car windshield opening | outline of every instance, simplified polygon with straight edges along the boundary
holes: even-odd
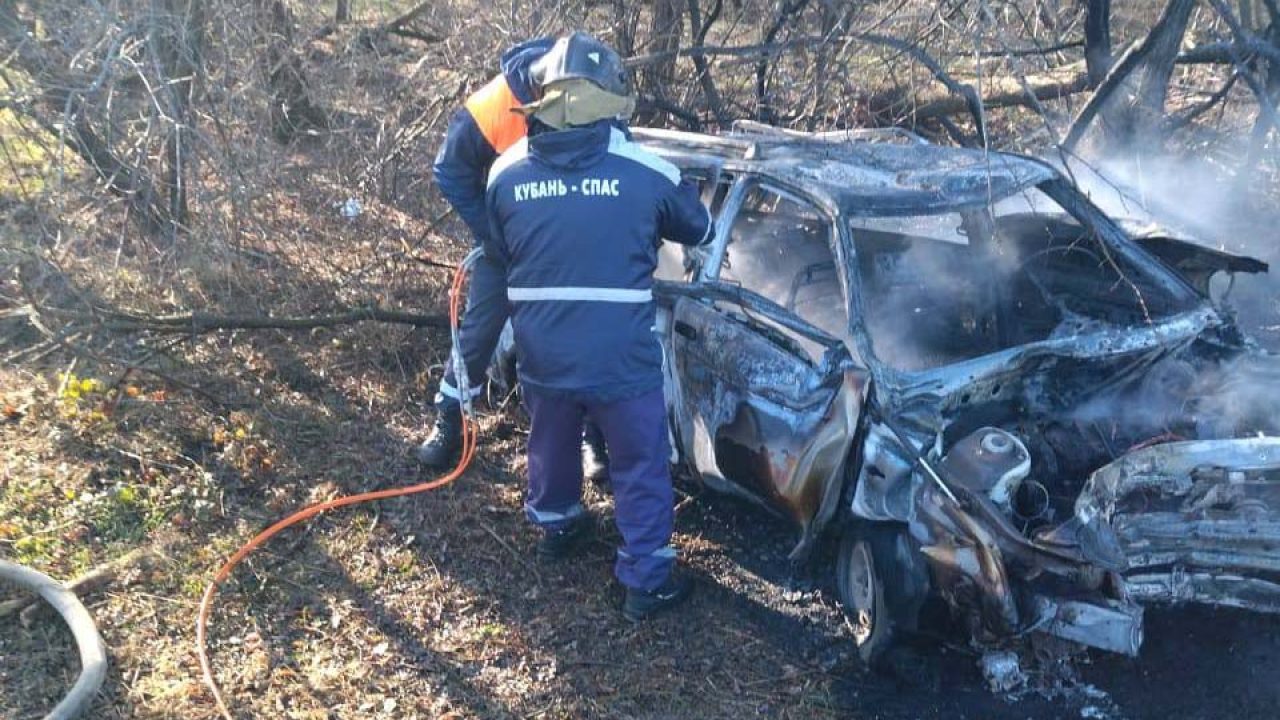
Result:
[[[1026,188],[982,208],[917,216],[853,217],[849,222],[855,245],[865,327],[878,361],[903,371],[922,371],[1035,342],[1090,333],[1103,328],[1145,326],[1194,306],[1194,298],[1169,290],[1168,270],[1117,234],[1105,240],[1082,206],[1070,213],[1054,197],[1074,190],[1061,183]]]

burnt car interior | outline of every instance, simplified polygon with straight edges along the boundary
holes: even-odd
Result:
[[[832,225],[817,210],[800,199],[765,186],[755,186],[748,190],[741,208],[734,218],[718,277],[720,281],[737,284],[770,300],[831,335],[847,342],[849,338],[849,321],[832,249]],[[801,343],[812,358],[819,354],[821,349],[800,337]]]
[[[1069,336],[1104,326],[1139,326],[1192,308],[1190,297],[1173,295],[1151,278],[1149,269],[1113,252],[1090,227],[1063,209],[1041,189],[1033,187],[986,207],[926,216],[851,218],[850,229],[856,246],[866,326],[877,358],[892,367],[907,371],[925,370],[1035,342]]]

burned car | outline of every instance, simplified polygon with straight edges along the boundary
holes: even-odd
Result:
[[[860,655],[873,660],[899,631],[912,629],[926,600],[942,600],[980,646],[993,649],[1034,632],[1096,648],[1135,656],[1142,642],[1144,604],[1188,601],[1269,611],[1280,610],[1280,444],[1275,421],[1280,365],[1249,341],[1210,290],[1216,273],[1265,271],[1265,264],[1203,248],[1167,233],[1132,234],[1093,204],[1070,176],[1033,157],[930,145],[909,134],[860,131],[805,135],[755,127],[717,136],[639,129],[635,137],[700,183],[718,233],[707,247],[665,251],[656,290],[675,463],[712,489],[750,498],[793,522],[799,531],[791,559],[804,562],[823,539],[836,539],[835,584],[851,618]]]

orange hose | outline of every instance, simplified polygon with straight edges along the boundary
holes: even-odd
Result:
[[[341,497],[309,506],[286,517],[262,531],[241,547],[220,567],[206,588],[200,604],[196,625],[196,646],[204,681],[210,692],[222,717],[226,720],[234,720],[214,677],[206,646],[207,625],[213,601],[219,586],[245,557],[283,530],[327,511],[356,504],[430,491],[451,483],[463,474],[473,458],[478,442],[478,428],[462,409],[463,442],[458,464],[449,473],[434,480],[406,487],[360,493]],[[457,329],[462,306],[462,290],[466,277],[465,266],[460,265],[454,276],[450,289],[449,315],[452,328]]]

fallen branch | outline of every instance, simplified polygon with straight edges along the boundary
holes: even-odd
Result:
[[[73,333],[63,336],[65,332],[54,333],[42,323],[39,314],[35,312],[27,312],[29,322],[48,338],[55,348],[59,346],[77,358],[84,357],[99,363],[124,367],[126,371],[133,370],[151,375],[172,386],[179,387],[202,397],[219,406],[232,407],[230,403],[197,386],[180,380],[160,370],[145,365],[137,361],[105,355],[85,347],[74,340],[81,333]]]
[[[447,37],[440,33],[422,31],[413,27],[413,23],[418,19],[434,4],[435,0],[427,0],[415,6],[396,18],[379,27],[376,32],[396,35],[411,39],[415,39],[427,43],[436,43],[444,41]]]
[[[412,325],[418,327],[448,328],[448,318],[444,315],[426,315],[390,309],[377,306],[369,306],[331,315],[292,317],[214,315],[205,313],[193,313],[188,315],[164,316],[138,321],[129,321],[107,324],[108,329],[134,329],[199,333],[221,330],[238,329],[287,329],[295,330],[337,326],[367,321]]]
[[[968,110],[974,121],[977,132],[977,146],[987,146],[987,131],[985,123],[984,102],[977,90],[972,84],[960,82],[945,70],[939,62],[917,45],[901,39],[874,33],[857,33],[852,37],[867,43],[888,47],[908,55],[929,70],[933,77],[955,96],[962,108]]]
[[[1042,56],[1073,49],[1084,47],[1085,43],[1083,40],[1075,40],[1042,47],[1016,48],[1003,49],[999,48],[981,50],[978,54],[982,57],[993,57],[997,58],[1016,57]]]
[[[149,568],[158,557],[148,548],[138,548],[120,557],[96,567],[62,586],[80,597],[97,591],[109,584],[124,571],[138,567]],[[29,596],[0,603],[0,619],[19,612],[23,626],[29,626],[35,618],[35,614],[45,606],[36,603],[37,597]]]
[[[1274,62],[1280,62],[1280,49],[1255,36],[1248,36],[1235,42],[1227,41],[1213,42],[1187,49],[1178,55],[1176,61],[1181,64],[1234,64],[1237,58],[1256,56],[1265,57]]]
[[[808,47],[832,41],[831,38],[820,36],[808,36],[781,42],[739,46],[714,46],[704,45],[657,52],[627,58],[624,63],[627,67],[632,68],[655,64],[677,57],[720,57],[753,58],[777,55],[794,48]]]
[[[422,15],[434,4],[434,0],[426,0],[419,3],[397,17],[384,24],[383,28],[387,30],[391,30],[399,28],[412,23]]]
[[[426,315],[391,309],[373,305],[346,310],[335,314],[314,316],[276,317],[268,315],[219,315],[199,312],[188,314],[149,317],[115,310],[106,310],[101,313],[105,318],[72,311],[41,307],[25,307],[29,315],[47,314],[62,320],[92,322],[103,329],[122,332],[141,331],[197,334],[222,330],[252,330],[267,329],[300,330],[337,326],[367,321],[412,325],[418,327],[447,328],[450,322],[444,314]]]
[[[790,50],[833,44],[852,39],[864,39],[862,34],[855,33],[851,35],[813,35],[794,38],[785,41],[734,46],[706,45],[701,44],[677,49],[660,51],[626,58],[623,63],[631,68],[655,64],[674,58],[698,58],[723,57],[752,59],[782,54]],[[1002,49],[984,49],[979,54],[984,57],[1016,57],[1045,55],[1081,47],[1084,41],[1070,41],[1045,47]]]
[[[1044,73],[1026,76],[1024,85],[1021,78],[1004,75],[984,78],[982,102],[987,108],[1012,107],[1018,106],[1034,107],[1037,101],[1058,99],[1087,90],[1089,86],[1089,78],[1084,62],[1079,62],[1052,69]],[[940,97],[916,96],[916,102],[921,103],[911,111],[911,115],[918,121],[965,112],[970,106],[968,99],[954,94],[945,94]],[[871,108],[875,109],[874,97]]]
[[[638,99],[637,112],[642,113],[652,110],[656,110],[670,114],[685,130],[698,131],[703,130],[703,124],[697,114],[665,98],[641,94]]]

